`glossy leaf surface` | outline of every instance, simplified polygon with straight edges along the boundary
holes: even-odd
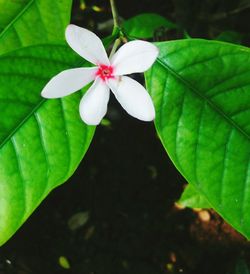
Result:
[[[2,54],[16,49],[21,47],[55,41],[63,41],[65,29],[70,19],[72,0],[62,0],[58,1],[44,0],[24,0],[12,1],[0,0],[0,54]]]
[[[157,112],[155,124],[163,145],[178,169],[190,184],[194,185],[199,192],[206,197],[212,207],[240,232],[250,239],[250,128],[249,124],[250,110],[250,50],[244,47],[220,42],[194,39],[158,43],[161,52],[157,62],[146,75],[148,88],[153,98]]]
[[[65,69],[82,66],[86,66],[83,59],[76,55],[66,46],[46,45],[30,47],[18,50],[0,57],[0,172],[0,245],[10,238],[13,234],[27,218],[52,189],[66,181],[72,174],[85,154],[94,133],[94,127],[86,126],[81,120],[79,114],[79,104],[81,97],[81,91],[62,99],[46,100],[40,96],[40,92],[47,82],[55,75]]]
[[[131,18],[127,20],[123,23],[123,27],[127,35],[134,38],[143,39],[151,38],[154,36],[154,32],[158,29],[162,27],[167,29],[171,29],[176,28],[176,25],[165,18],[157,14],[151,13],[144,13],[146,14],[141,14]]]

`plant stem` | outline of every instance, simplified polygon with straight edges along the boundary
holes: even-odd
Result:
[[[113,32],[115,32],[118,27],[119,29],[119,18],[115,2],[115,0],[110,0],[110,4],[113,18],[114,24],[114,28]]]

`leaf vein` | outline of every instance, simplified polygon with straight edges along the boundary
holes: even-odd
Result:
[[[173,69],[167,64],[158,58],[157,61],[160,64],[168,70],[172,75],[176,77],[176,79],[180,81],[183,85],[188,87],[190,90],[191,91],[198,96],[201,100],[205,100],[214,111],[221,116],[222,116],[225,121],[232,126],[238,130],[240,134],[241,134],[250,141],[250,137],[248,133],[246,132],[233,120],[216,105],[215,102],[211,101],[208,97],[202,94],[189,82],[181,76]]]
[[[19,13],[9,24],[0,34],[0,38],[4,36],[5,34],[14,24],[29,8],[36,0],[30,0],[26,5]]]
[[[205,105],[206,107],[206,103],[207,102],[203,103],[200,111],[199,114],[197,128],[197,133],[196,131],[197,138],[194,149],[194,169],[195,179],[197,183],[197,186],[200,186],[200,181],[198,179],[198,163],[197,165],[198,157],[198,150],[200,137],[201,127],[204,113]]]
[[[70,141],[68,133],[69,135],[69,133],[66,121],[65,112],[64,103],[63,105],[63,100],[61,99],[59,99],[62,112],[62,120],[64,125],[65,131],[65,137],[67,141],[68,145],[67,147],[68,151],[68,170],[66,170],[65,175],[65,177],[67,177],[70,170],[71,164],[71,156]]]
[[[42,196],[41,194],[41,197],[45,195],[43,194],[46,193],[48,187],[49,177],[50,169],[50,165],[48,157],[46,151],[46,145],[44,141],[44,136],[42,126],[41,127],[42,122],[40,117],[37,111],[34,112],[34,117],[37,124],[39,135],[39,140],[41,145],[45,160],[47,168],[46,179],[46,185],[44,187],[44,191]]]
[[[17,147],[15,137],[13,136],[10,140],[10,142],[12,145],[15,156],[17,168],[18,168],[18,173],[20,177],[21,181],[21,183],[19,184],[21,188],[23,193],[22,198],[23,196],[23,210],[21,216],[22,214],[22,219],[25,217],[26,211],[26,191],[25,184],[26,182],[24,176],[22,172],[21,162],[19,158],[18,152],[17,151]],[[22,221],[21,219],[20,223],[22,223]]]
[[[227,155],[229,151],[229,147],[230,143],[234,130],[234,128],[230,127],[230,131],[228,132],[224,147],[225,147],[224,150],[222,166],[221,179],[220,189],[219,198],[219,207],[222,208],[223,206],[224,189],[226,181],[225,182],[226,166],[228,159]]]

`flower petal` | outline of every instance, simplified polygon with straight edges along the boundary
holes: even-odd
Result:
[[[109,100],[109,94],[110,96],[109,88],[101,79],[97,78],[94,83],[83,97],[80,103],[80,115],[82,119],[86,124],[91,125],[98,125],[101,121],[107,111],[107,104]]]
[[[127,43],[120,48],[114,55],[111,60],[111,63],[114,68],[114,75],[120,75],[143,72],[149,69],[155,61],[159,53],[158,48],[151,43],[144,41],[136,40],[138,41],[132,41]]]
[[[85,59],[92,63],[97,65],[102,64],[109,65],[110,63],[106,52],[101,40],[100,39],[97,35],[90,31],[84,28],[79,27],[71,24],[66,29],[65,35],[68,43],[72,49]]]
[[[46,98],[58,98],[66,96],[74,92],[79,90],[89,83],[95,79],[95,75],[97,71],[97,70],[96,66],[92,68],[78,68],[66,70],[53,77],[47,84],[42,91],[41,95]]]
[[[155,111],[154,106],[152,100],[150,96],[144,87],[136,81],[129,77],[123,76],[124,77],[119,77],[115,79],[111,79],[107,82],[110,88],[119,102],[122,106],[128,113],[134,117],[144,121],[152,121],[155,117]]]

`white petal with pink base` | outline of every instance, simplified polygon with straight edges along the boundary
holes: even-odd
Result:
[[[134,73],[140,73],[145,71],[149,69],[155,61],[158,55],[158,50],[153,44],[144,41],[136,40],[137,41],[132,41],[122,46],[114,55],[111,59],[111,63],[114,68],[114,75],[122,75]]]
[[[44,88],[41,95],[46,98],[61,98],[79,90],[89,83],[95,81],[80,101],[80,115],[83,121],[89,125],[98,125],[107,112],[107,106],[108,105],[110,88],[121,105],[129,114],[138,119],[144,121],[152,121],[155,116],[154,106],[151,98],[145,88],[136,81],[126,76],[121,76],[127,74],[143,72],[149,69],[155,61],[159,53],[158,48],[151,43],[139,40],[128,42],[119,49],[109,61],[104,47],[100,39],[93,33],[83,28],[73,25],[69,25],[66,30],[66,39],[71,48],[81,56],[90,62],[96,65],[96,67],[86,68],[76,68],[64,71],[53,77]]]
[[[57,98],[69,95],[74,92],[75,92],[79,90],[83,87],[91,82],[92,82],[95,77],[98,70],[97,66],[92,68],[78,68],[66,70],[53,77],[47,84],[44,88],[42,92],[42,96],[46,98]]]
[[[107,106],[109,99],[110,92],[108,86],[103,84],[101,79],[97,78],[93,84],[85,94],[81,100],[80,105],[80,115],[82,119],[86,123],[90,125],[95,125],[99,124],[106,113],[107,111]]]

